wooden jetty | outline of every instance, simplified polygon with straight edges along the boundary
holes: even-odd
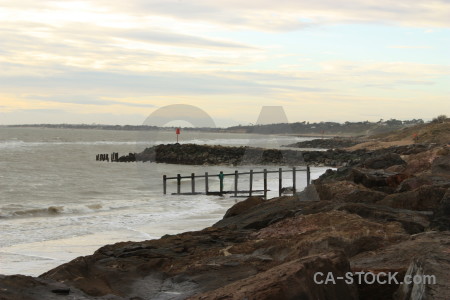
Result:
[[[284,170],[280,168],[277,170],[270,171],[266,169],[256,172],[252,170],[248,172],[240,172],[237,170],[232,173],[223,173],[221,170],[219,174],[210,174],[206,172],[202,175],[197,175],[193,173],[189,176],[182,176],[178,174],[174,177],[168,177],[167,175],[163,175],[163,193],[167,195],[167,180],[176,180],[177,184],[177,189],[176,193],[171,193],[175,195],[197,195],[199,194],[214,195],[233,194],[234,197],[239,197],[238,194],[246,194],[242,197],[255,196],[255,193],[263,192],[262,196],[267,200],[267,192],[269,191],[267,187],[268,178],[268,174],[278,174],[278,193],[280,197],[285,189],[283,186],[283,173],[288,172],[292,172],[292,193],[296,193],[296,173],[300,171],[307,173],[307,185],[310,185],[310,167],[308,166],[303,169],[298,169],[294,167],[292,169]],[[218,176],[220,185],[220,191],[209,191],[209,178]],[[253,189],[254,175],[263,174],[263,184],[264,188],[261,190],[257,190]],[[224,187],[223,183],[226,176],[234,176],[234,190],[230,191],[224,191]],[[245,175],[249,175],[249,190],[239,190],[239,177]],[[190,179],[191,183],[191,191],[182,193],[181,190],[181,183],[182,179]],[[204,178],[204,192],[197,192],[196,187],[196,178]]]

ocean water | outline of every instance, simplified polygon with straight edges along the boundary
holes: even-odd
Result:
[[[0,274],[22,274],[35,276],[79,256],[91,254],[101,246],[121,241],[135,241],[158,238],[164,235],[205,228],[220,220],[227,209],[242,198],[199,195],[194,196],[170,195],[177,190],[173,181],[168,186],[168,195],[162,194],[162,175],[174,176],[179,173],[185,175],[208,172],[214,174],[220,171],[228,172],[269,169],[275,170],[278,166],[193,166],[147,163],[118,163],[96,162],[95,154],[117,152],[122,155],[131,152],[139,152],[152,145],[163,143],[173,143],[176,135],[171,131],[138,132],[124,131],[0,127]],[[180,136],[180,143],[187,143],[274,147],[309,139],[298,137],[242,134],[183,132]],[[270,198],[277,195],[278,182],[276,174],[270,174],[269,179]],[[306,174],[300,171],[297,175],[297,185],[299,189],[306,185]],[[219,190],[219,179],[211,178],[210,190]],[[312,178],[318,177],[327,168],[312,168]],[[248,189],[248,178],[242,176],[239,183],[241,189]],[[262,177],[255,176],[254,189],[262,188]],[[231,190],[234,184],[230,176],[225,181],[225,190]],[[183,180],[182,191],[190,191],[190,180]],[[284,173],[286,186],[292,185],[291,173]],[[203,183],[200,179],[197,183],[197,190],[203,190]]]

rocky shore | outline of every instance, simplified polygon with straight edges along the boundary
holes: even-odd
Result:
[[[334,149],[351,147],[366,141],[358,138],[328,138],[326,139],[316,139],[305,141],[299,142],[292,144],[285,145],[284,147],[307,148]]]
[[[260,164],[329,166],[334,167],[349,166],[353,166],[372,157],[388,156],[391,154],[408,155],[425,151],[437,146],[434,144],[416,144],[401,146],[394,146],[389,148],[370,151],[363,149],[352,151],[348,151],[341,149],[332,149],[325,151],[303,151],[289,150],[269,149],[246,147],[232,147],[212,145],[182,144],[167,144],[165,145],[159,145],[146,149],[142,152],[121,158],[125,161],[132,156],[132,159],[137,161],[175,164],[198,165],[256,165]]]
[[[249,198],[230,208],[222,220],[204,230],[164,236],[160,239],[138,242],[124,242],[102,247],[92,255],[78,258],[47,272],[36,278],[24,276],[0,276],[0,300],[23,299],[242,299],[447,299],[450,294],[450,157],[450,148],[446,145],[423,144],[388,148],[383,150],[357,152],[358,158],[345,165],[334,171],[330,169],[300,194],[266,200],[256,197]],[[156,160],[173,163],[230,162],[235,156],[219,155],[220,159],[214,159],[204,155],[213,151],[223,151],[222,147],[190,145],[164,145],[148,150],[139,158],[146,161],[152,154]],[[319,284],[313,280],[316,272],[334,277],[345,277],[350,272],[355,273],[353,283],[335,279],[335,284]],[[437,282],[400,284],[406,275],[434,275]],[[380,280],[370,284],[365,280],[357,281],[356,272],[377,276]],[[312,162],[315,152],[303,152],[302,161]],[[236,156],[246,154],[247,148],[235,148]],[[260,151],[262,159],[276,159]],[[227,149],[225,153],[235,153]]]

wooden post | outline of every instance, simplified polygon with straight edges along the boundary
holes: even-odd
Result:
[[[237,197],[238,187],[238,170],[235,170],[234,185],[234,196]]]
[[[264,169],[264,199],[267,200],[267,169]]]
[[[181,192],[181,175],[179,174],[177,174],[177,193],[180,194]]]
[[[205,193],[207,194],[209,191],[208,174],[208,172],[205,172]]]
[[[282,191],[282,168],[279,168],[279,197],[281,197]]]
[[[249,189],[249,197],[253,196],[252,195],[253,187],[253,170],[250,170]]]
[[[195,173],[191,173],[191,186],[192,194],[196,193],[195,192]]]
[[[311,185],[310,184],[310,167],[308,164],[307,169],[307,186]]]
[[[220,183],[220,194],[224,193],[223,192],[223,180],[224,178],[223,171],[220,171],[219,177]]]
[[[296,192],[296,169],[297,168],[293,167],[293,175],[292,173],[293,179],[293,194],[297,193]]]
[[[165,175],[163,175],[163,190],[164,196],[167,192],[167,176]]]

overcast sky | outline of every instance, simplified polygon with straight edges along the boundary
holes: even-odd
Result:
[[[210,115],[219,126],[255,123],[262,106],[283,106],[289,121],[329,121],[430,118],[440,114],[450,114],[450,0],[366,0],[352,1],[330,0],[226,0],[163,0],[91,1],[0,0],[0,124],[35,123],[79,123],[142,124],[147,116],[159,108],[173,104],[190,104],[198,107]]]

